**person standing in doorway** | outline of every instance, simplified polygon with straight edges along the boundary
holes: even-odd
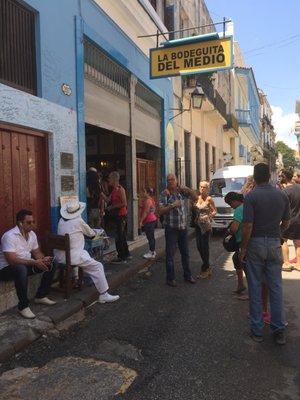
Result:
[[[157,217],[155,213],[156,207],[154,197],[154,192],[152,188],[147,188],[149,189],[144,189],[141,195],[140,220],[140,227],[145,233],[148,240],[149,246],[149,252],[144,254],[143,258],[148,259],[155,259],[156,255],[155,248],[155,237],[154,233],[157,225]]]
[[[291,271],[294,269],[300,272],[300,185],[293,182],[293,171],[286,169],[281,172],[286,185],[283,191],[287,194],[290,203],[291,211],[291,217],[290,224],[287,230],[283,231],[283,238],[284,242],[282,246],[283,258],[284,263],[282,269],[285,271]],[[294,266],[289,260],[289,247],[287,241],[292,239],[295,249],[296,257]]]
[[[271,321],[270,325],[276,343],[282,345],[286,343],[285,334],[281,269],[282,265],[281,238],[281,231],[288,228],[290,217],[290,208],[288,199],[285,193],[278,190],[269,183],[270,177],[270,173],[268,165],[261,163],[254,166],[254,172],[255,188],[246,195],[244,201],[242,241],[240,255],[240,262],[243,262],[246,257],[246,268],[249,296],[251,337],[255,342],[263,342],[263,327],[264,327],[261,288],[264,277],[268,286],[269,290],[271,314]]]
[[[120,264],[125,263],[132,258],[130,255],[127,242],[127,199],[125,189],[119,184],[120,178],[118,171],[114,171],[109,174],[109,184],[112,188],[112,192],[108,198],[103,192],[101,195],[108,204],[106,211],[108,218],[114,223],[115,227],[115,242],[117,253],[117,257],[111,261],[111,263]]]
[[[208,191],[209,187],[209,183],[205,181],[201,181],[199,187],[199,195],[196,203],[195,204],[196,216],[195,220],[196,240],[198,250],[202,259],[201,273],[199,274],[199,278],[204,279],[210,277],[212,274],[212,268],[210,267],[209,254],[209,244],[210,234],[212,230],[212,225],[211,223],[212,219],[216,214],[216,208],[213,200],[211,196],[210,197]]]
[[[166,284],[172,287],[176,287],[174,264],[174,258],[177,242],[181,255],[182,265],[184,273],[184,278],[186,282],[194,284],[196,282],[191,273],[189,262],[188,234],[187,229],[187,206],[185,203],[185,199],[189,198],[195,202],[197,199],[197,194],[190,188],[178,186],[177,179],[174,174],[169,174],[167,177],[167,188],[161,193],[159,201],[159,214],[164,217],[163,225],[165,229],[166,251]]]
[[[99,228],[101,223],[100,218],[99,204],[100,196],[100,181],[98,173],[96,168],[90,167],[87,173],[87,207],[88,221],[89,225],[93,228]]]

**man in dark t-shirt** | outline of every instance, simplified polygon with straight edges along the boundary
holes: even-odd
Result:
[[[284,260],[283,269],[290,271],[294,269],[300,271],[300,184],[293,183],[293,171],[286,169],[281,172],[281,174],[284,180],[285,186],[284,190],[289,200],[291,211],[291,218],[289,228],[283,232],[284,243],[282,247]],[[286,240],[293,240],[295,248],[296,256],[296,262],[295,266],[290,264],[289,257],[289,248]]]
[[[240,256],[241,262],[246,258],[246,271],[248,283],[250,312],[250,322],[251,336],[255,341],[260,342],[263,340],[262,334],[264,325],[262,304],[261,287],[264,278],[268,286],[270,295],[271,323],[270,325],[273,332],[276,343],[281,344],[285,344],[285,336],[284,332],[285,328],[283,312],[282,280],[281,275],[282,262],[281,241],[281,229],[285,230],[288,226],[290,217],[290,210],[288,198],[285,193],[277,189],[269,184],[270,175],[269,168],[266,164],[261,163],[254,166],[254,178],[256,185],[254,189],[246,195],[244,202],[243,225],[243,233]]]

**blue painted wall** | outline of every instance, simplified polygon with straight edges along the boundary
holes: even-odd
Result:
[[[169,110],[172,105],[172,85],[170,79],[150,80],[149,75],[149,60],[141,51],[109,17],[104,11],[91,0],[78,1],[72,0],[27,0],[23,1],[37,12],[37,52],[39,76],[39,96],[60,105],[77,111],[77,120],[79,163],[78,169],[79,179],[79,194],[81,200],[85,200],[85,151],[83,67],[83,39],[84,35],[93,41],[105,51],[110,56],[136,76],[140,80],[163,99],[164,109],[162,125],[162,148],[165,152],[164,156],[163,175],[165,175],[168,160],[172,158],[173,153],[166,148],[165,132],[169,117],[173,114]],[[67,96],[62,93],[61,86],[64,82],[72,87],[72,96]],[[53,226],[56,224],[58,209],[51,210]]]

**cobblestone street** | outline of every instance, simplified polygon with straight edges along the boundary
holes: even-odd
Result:
[[[40,339],[1,368],[2,372],[12,368],[17,368],[13,373],[4,374],[0,380],[0,395],[7,400],[20,398],[25,399],[33,398],[54,399],[110,399],[116,397],[132,400],[204,399],[208,400],[247,399],[298,400],[300,393],[299,359],[300,311],[294,303],[300,278],[299,272],[284,273],[287,318],[289,322],[288,335],[288,344],[282,348],[275,346],[267,328],[265,332],[265,341],[261,344],[254,343],[248,336],[247,302],[237,300],[231,293],[235,286],[235,277],[230,257],[223,252],[219,237],[213,237],[211,246],[214,271],[212,278],[190,285],[182,281],[181,270],[177,271],[178,288],[169,288],[164,283],[164,261],[159,261],[148,270],[141,271],[138,276],[120,289],[121,301],[111,305],[104,306],[96,304],[89,308],[84,319],[71,329]],[[198,271],[199,257],[193,240],[192,247],[192,265],[195,276]]]

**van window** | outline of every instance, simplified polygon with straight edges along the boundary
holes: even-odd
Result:
[[[245,183],[247,178],[245,177],[237,177],[235,178],[224,178],[214,179],[211,181],[210,188],[210,195],[219,197],[223,197],[228,193],[232,191],[236,192],[240,192]]]

